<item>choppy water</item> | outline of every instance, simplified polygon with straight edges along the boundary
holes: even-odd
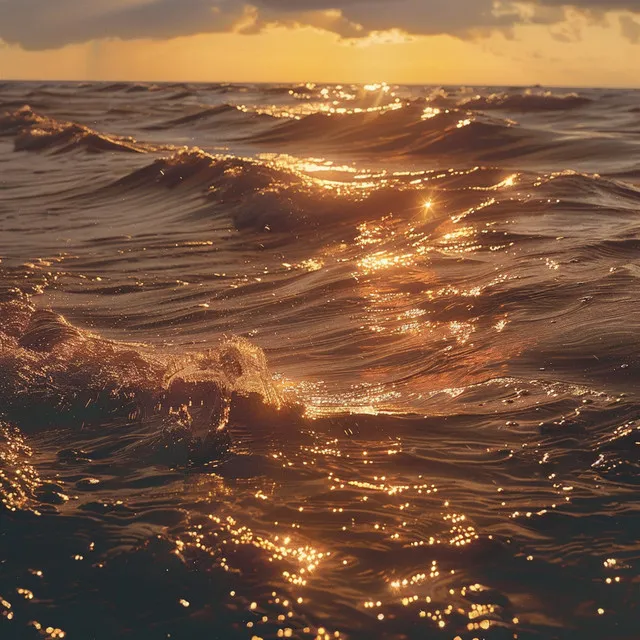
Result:
[[[640,403],[636,387],[640,372],[640,101],[638,92],[390,87],[78,84],[4,83],[0,88],[0,288],[0,637],[93,639],[292,638],[636,639],[640,632]]]

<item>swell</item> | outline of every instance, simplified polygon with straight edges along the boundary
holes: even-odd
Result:
[[[518,361],[526,373],[542,368],[559,377],[584,382],[631,384],[637,373],[635,366],[622,368],[628,350],[637,351],[637,338],[625,331],[620,300],[631,314],[639,279],[631,272],[609,273],[615,264],[632,262],[639,246],[632,234],[640,195],[631,185],[588,175],[569,173],[539,177],[532,173],[506,177],[501,171],[478,170],[465,175],[416,173],[396,182],[386,175],[375,188],[360,189],[346,182],[335,192],[317,178],[262,162],[232,157],[215,157],[193,149],[155,162],[97,193],[108,202],[116,194],[133,202],[162,203],[163,215],[196,230],[196,222],[228,217],[237,229],[260,232],[259,243],[282,252],[273,281],[260,272],[230,292],[215,288],[206,299],[192,289],[163,298],[181,310],[138,317],[136,329],[147,330],[176,325],[202,336],[212,329],[248,330],[257,317],[292,337],[279,352],[280,359],[303,359],[308,353],[335,357],[326,370],[347,371],[354,363],[393,376],[423,378],[432,384],[476,379],[507,360]],[[301,274],[283,275],[282,262],[292,263],[300,237],[314,253],[321,245],[337,241],[350,245],[339,254],[344,267],[333,260],[300,292]],[[329,295],[336,318],[346,313],[354,275],[362,286],[375,288],[382,283],[403,298],[388,309],[358,297],[358,319],[329,331],[319,320],[328,312],[326,302]],[[507,315],[524,321],[498,336],[495,326]],[[253,250],[239,243],[242,259],[256,260]],[[534,340],[523,340],[521,334],[535,323]],[[514,278],[494,281],[497,267]],[[426,197],[434,199],[433,211],[425,214]],[[458,333],[466,328],[473,333],[473,343]],[[600,228],[599,239],[593,241],[589,228]],[[204,311],[193,303],[207,300]],[[443,349],[449,349],[447,359],[440,358]],[[259,264],[270,264],[261,255]]]

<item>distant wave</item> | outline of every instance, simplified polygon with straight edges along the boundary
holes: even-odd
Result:
[[[251,89],[250,85],[236,84],[212,84],[204,87],[206,91],[213,93],[219,94],[242,93],[250,91]]]
[[[110,83],[103,85],[93,85],[87,88],[97,92],[103,93],[125,91],[131,85],[128,83]]]
[[[487,96],[477,96],[458,102],[460,108],[475,110],[501,110],[518,112],[561,111],[575,109],[591,104],[593,100],[574,93],[564,95],[525,93],[500,93]]]
[[[144,93],[157,91],[162,89],[160,86],[153,84],[134,84],[132,85],[128,85],[126,89],[125,89],[127,93]]]
[[[25,106],[15,112],[6,114],[0,118],[0,135],[15,136],[15,151],[43,151],[52,150],[58,153],[79,149],[94,152],[107,151],[130,152],[141,152],[145,150],[142,145],[138,145],[134,139],[102,134],[77,123],[63,122],[37,114],[29,106]]]
[[[69,99],[70,92],[60,89],[56,91],[52,89],[46,89],[42,88],[44,89],[39,89],[29,92],[26,96],[29,102],[43,98],[65,99]]]
[[[605,135],[584,135],[578,131],[559,136],[548,128],[528,126],[506,119],[466,110],[430,107],[422,101],[413,101],[399,106],[376,110],[336,110],[332,112],[319,112],[299,118],[280,119],[267,129],[238,138],[244,141],[272,149],[290,149],[298,153],[301,148],[308,154],[310,148],[315,152],[370,158],[429,158],[439,165],[446,156],[446,162],[458,166],[473,163],[492,163],[510,166],[514,162],[527,162],[527,166],[565,167],[586,161],[605,160],[636,151],[634,138],[615,138]]]

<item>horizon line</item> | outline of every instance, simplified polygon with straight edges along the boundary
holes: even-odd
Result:
[[[528,84],[519,84],[507,83],[503,84],[485,83],[446,82],[402,83],[387,81],[368,81],[364,82],[342,81],[293,80],[285,81],[248,81],[213,80],[209,81],[199,80],[148,80],[138,79],[134,80],[112,79],[52,79],[4,78],[0,75],[0,82],[27,83],[31,82],[44,83],[57,83],[78,84],[89,83],[102,84],[106,83],[113,84],[117,83],[130,84],[180,84],[203,85],[211,84],[230,85],[298,85],[312,84],[321,85],[348,85],[385,84],[390,86],[407,87],[453,87],[530,89],[534,88],[571,89],[581,89],[598,90],[603,89],[632,90],[640,90],[640,85],[634,86],[608,85],[572,85],[536,83]]]

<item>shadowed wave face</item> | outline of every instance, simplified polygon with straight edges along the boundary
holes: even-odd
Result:
[[[531,639],[636,638],[638,614],[640,442],[640,341],[635,319],[640,312],[640,120],[636,92],[389,86],[4,83],[0,87],[0,539],[0,637],[11,639],[310,638],[385,639],[439,638]]]

